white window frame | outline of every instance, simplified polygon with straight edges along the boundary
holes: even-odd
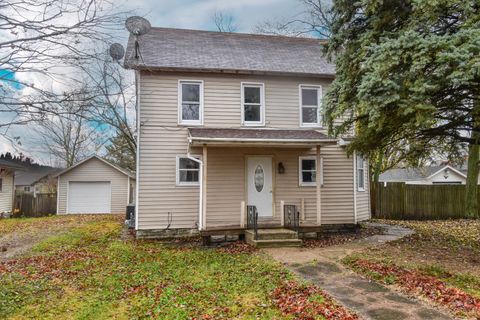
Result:
[[[299,87],[299,126],[302,127],[322,127],[323,120],[322,103],[322,85],[300,84]],[[317,89],[317,122],[315,123],[304,123],[303,120],[303,111],[302,90],[303,88],[308,89]],[[304,106],[307,107],[315,107],[313,106]]]
[[[187,155],[177,155],[176,158],[176,186],[187,187],[195,187],[200,186],[200,173],[201,173],[200,168],[200,166],[198,170],[199,174],[199,180],[196,182],[184,182],[180,181],[180,159],[183,158],[189,159]],[[201,160],[202,157],[199,155],[192,155],[190,156]]]
[[[362,192],[366,191],[366,187],[365,189],[366,183],[366,178],[365,171],[366,173],[365,167],[366,161],[364,157],[360,154],[356,154],[356,159],[355,157],[356,165],[356,175],[357,191]],[[359,181],[360,181],[359,177],[360,177],[361,174],[363,177],[363,186],[360,186]],[[358,162],[359,157],[361,160],[360,162],[362,165],[361,169],[358,164],[359,164],[359,160]]]
[[[319,172],[317,164],[317,157],[315,156],[299,156],[298,167],[298,178],[299,186],[306,187],[312,186],[316,186],[317,184],[316,182],[320,177],[320,185],[322,186],[324,185],[323,176],[323,157],[320,158],[320,175],[317,173]],[[303,178],[302,161],[305,160],[314,160],[315,162],[315,166],[316,180],[315,182],[303,182]]]
[[[241,124],[244,126],[265,126],[265,88],[264,83],[260,82],[241,82]],[[253,87],[260,88],[260,121],[245,121],[244,114],[245,103],[244,100],[244,87]]]
[[[203,125],[204,111],[204,84],[203,80],[199,80],[180,79],[178,82],[178,125],[187,125],[192,126],[199,125]],[[195,84],[200,86],[199,93],[199,120],[183,120],[182,117],[182,84]]]

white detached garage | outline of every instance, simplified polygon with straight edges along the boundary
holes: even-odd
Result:
[[[125,213],[126,205],[134,201],[135,180],[135,176],[131,173],[114,165],[98,156],[92,156],[59,173],[57,176],[58,181],[57,202],[57,214],[105,214],[116,213],[121,214]]]

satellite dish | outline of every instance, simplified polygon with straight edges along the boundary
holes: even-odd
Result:
[[[150,22],[146,19],[142,17],[138,16],[133,16],[126,19],[125,25],[127,29],[132,35],[136,36],[140,36],[145,34],[149,32],[151,28],[151,26]]]
[[[124,56],[125,52],[124,48],[121,44],[117,43],[113,43],[110,47],[109,49],[109,53],[113,60],[117,61],[122,59]]]

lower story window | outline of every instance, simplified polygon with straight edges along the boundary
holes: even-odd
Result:
[[[177,156],[177,185],[199,185],[200,165],[199,163],[185,156]],[[198,156],[194,156],[195,158],[199,158]]]
[[[363,156],[357,153],[356,158],[357,180],[357,190],[360,191],[365,191],[365,160]]]
[[[304,186],[315,186],[316,184],[316,179],[317,173],[316,166],[317,168],[316,162],[316,158],[314,157],[300,157],[299,160],[299,185]]]

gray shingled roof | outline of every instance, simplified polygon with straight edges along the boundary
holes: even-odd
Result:
[[[332,76],[336,73],[334,65],[328,62],[322,53],[321,43],[320,39],[279,36],[247,34],[164,28],[152,28],[149,32],[139,38],[140,59],[134,59],[134,41],[131,35],[129,39],[124,64],[126,68],[153,70],[169,70],[200,71],[269,74],[297,74],[317,76]]]
[[[20,165],[9,161],[0,159],[0,168],[5,168],[17,170],[24,170],[23,166]]]
[[[330,140],[333,140],[321,132],[314,130],[294,130],[272,129],[248,129],[212,128],[189,128],[189,135],[193,140],[210,139],[239,140],[285,140],[313,141]]]
[[[442,165],[440,166],[431,166],[420,168],[397,168],[388,170],[381,174],[380,173],[379,180],[381,182],[408,181],[422,180],[428,177],[437,172],[447,165]],[[466,174],[466,169],[463,167],[453,167],[457,170]]]
[[[63,169],[45,166],[27,166],[24,171],[17,171],[15,174],[15,186],[27,186],[32,184],[43,178],[48,175],[52,176]]]

